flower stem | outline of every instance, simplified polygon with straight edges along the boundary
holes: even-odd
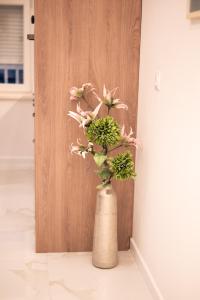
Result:
[[[106,155],[108,152],[108,148],[105,144],[105,146],[103,146],[103,153]]]
[[[123,147],[123,144],[119,144],[119,145],[108,150],[108,152],[110,152],[121,147]]]

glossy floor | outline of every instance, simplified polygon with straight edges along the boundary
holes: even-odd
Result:
[[[91,265],[91,253],[66,253],[34,254],[34,201],[33,172],[25,168],[20,170],[0,170],[0,271],[0,300],[7,300],[97,300],[152,300],[151,296],[144,282],[131,253],[129,252],[120,252],[119,257],[119,266],[110,270],[103,270],[95,268]]]

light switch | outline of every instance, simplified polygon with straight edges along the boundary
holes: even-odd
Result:
[[[156,71],[155,73],[155,77],[154,86],[155,90],[160,91],[161,81],[161,72],[160,71]]]

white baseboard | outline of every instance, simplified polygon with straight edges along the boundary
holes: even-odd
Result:
[[[25,170],[29,169],[33,170],[34,168],[34,158],[32,157],[4,157],[0,156],[0,170],[19,170],[17,169]]]
[[[130,249],[133,253],[135,259],[147,285],[152,295],[155,300],[165,300],[161,293],[155,280],[150,270],[141,253],[136,243],[132,237],[130,240]]]

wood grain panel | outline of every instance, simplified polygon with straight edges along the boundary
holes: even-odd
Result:
[[[131,126],[136,129],[138,82],[141,8],[141,0],[134,0],[35,0],[35,101],[36,105],[35,124],[36,189],[36,252],[83,251],[88,251],[92,249],[92,240],[94,219],[97,178],[94,172],[95,166],[92,159],[84,160],[76,156],[71,156],[69,146],[81,133],[75,121],[67,117],[67,111],[75,109],[74,104],[69,102],[68,91],[71,86],[78,86],[85,82],[92,82],[100,93],[104,82],[108,88],[119,86],[119,95],[129,106],[129,112],[128,116],[122,110],[115,112],[121,123],[125,123],[127,127]],[[133,182],[115,184],[118,195],[118,224],[119,250],[129,249],[129,241],[132,231]],[[83,133],[81,138],[85,139]]]

